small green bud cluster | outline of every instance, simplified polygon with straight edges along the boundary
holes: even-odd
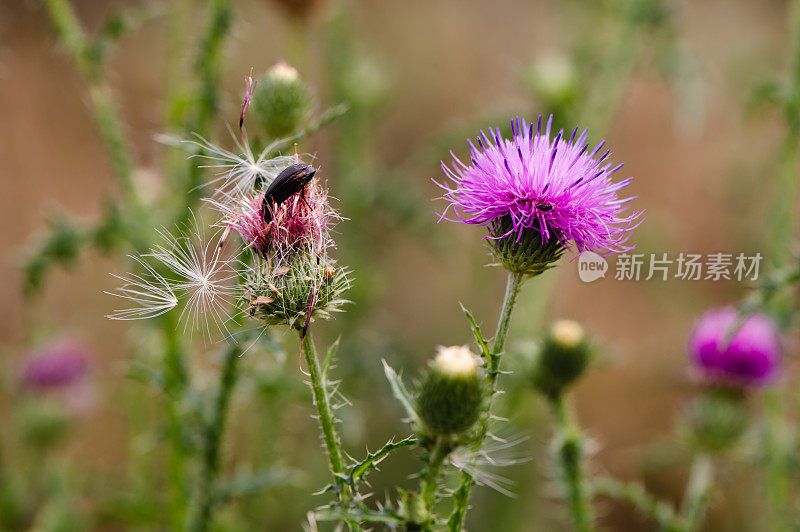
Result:
[[[590,363],[592,350],[584,329],[576,322],[569,320],[561,320],[554,323],[546,335],[535,359],[531,376],[533,385],[545,395],[552,398],[556,397],[561,394],[582,375]]]
[[[416,410],[419,414],[424,425],[423,430],[432,436],[445,436],[463,433],[472,427],[479,418],[485,395],[485,387],[482,373],[479,368],[480,359],[465,346],[440,347],[436,356],[431,362],[419,386],[416,401]]]
[[[312,98],[309,88],[301,79],[296,69],[284,62],[280,62],[269,69],[256,85],[252,101],[253,114],[257,122],[267,135],[272,138],[281,138],[289,136],[297,131],[310,112],[312,104]]]
[[[682,431],[690,447],[702,452],[720,452],[731,448],[736,445],[748,426],[748,415],[745,400],[745,396],[740,389],[728,388],[711,388],[691,401],[684,410],[682,418]]]
[[[529,276],[535,276],[554,266],[555,262],[560,258],[565,249],[555,234],[551,231],[549,239],[543,242],[541,232],[533,228],[524,230],[520,236],[514,229],[509,217],[502,217],[495,221],[490,234],[487,240],[497,261],[508,271],[525,274]]]
[[[577,70],[568,56],[557,53],[551,53],[543,56],[536,61],[524,75],[524,82],[538,102],[546,109],[557,115],[563,115],[564,111],[576,100],[579,90],[579,82]]]

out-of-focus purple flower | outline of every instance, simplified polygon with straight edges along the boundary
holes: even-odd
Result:
[[[775,379],[780,371],[782,347],[779,335],[772,321],[762,314],[755,314],[746,318],[736,330],[739,319],[739,313],[734,308],[723,308],[709,311],[699,319],[689,341],[689,353],[695,367],[706,380],[741,386],[755,386],[765,384]]]
[[[615,183],[610,178],[622,165],[613,166],[606,161],[610,150],[601,153],[605,140],[588,152],[587,129],[579,134],[577,126],[567,140],[562,129],[550,140],[552,115],[542,132],[541,115],[536,125],[519,118],[512,120],[512,139],[503,139],[499,129],[489,129],[489,135],[482,131],[477,138],[477,146],[470,141],[470,164],[465,164],[450,152],[454,160],[451,169],[442,161],[442,168],[453,184],[438,184],[446,191],[443,197],[449,204],[440,217],[451,221],[488,226],[490,230],[501,221],[505,234],[490,234],[490,239],[514,236],[518,242],[525,232],[536,231],[543,244],[555,237],[566,248],[573,242],[579,253],[588,250],[608,255],[633,249],[626,244],[634,228],[641,223],[643,211],[635,211],[625,216],[626,204],[635,197],[619,199],[616,192],[630,184],[631,178]],[[452,206],[454,217],[448,218],[447,212]]]
[[[61,342],[48,345],[39,349],[31,354],[24,366],[22,374],[22,383],[29,387],[42,390],[60,388],[76,383],[86,376],[89,368],[89,363],[86,353],[88,352],[86,347],[76,342]]]

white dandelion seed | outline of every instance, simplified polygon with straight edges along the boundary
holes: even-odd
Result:
[[[195,218],[196,232],[186,236],[175,236],[163,229],[156,232],[164,239],[164,244],[156,245],[147,253],[139,257],[131,257],[143,268],[143,273],[114,276],[124,282],[124,286],[108,294],[133,302],[134,306],[114,312],[107,317],[119,320],[145,319],[159,316],[184,303],[178,320],[184,324],[184,331],[203,329],[206,336],[211,337],[211,322],[227,335],[226,318],[230,296],[235,292],[231,282],[237,276],[229,261],[220,257],[220,239],[211,238],[203,243],[198,224]]]
[[[196,146],[202,149],[203,153],[191,156],[208,160],[209,164],[201,165],[200,168],[210,168],[219,170],[217,176],[204,185],[216,186],[217,192],[223,199],[253,192],[259,180],[263,180],[267,184],[271,183],[282,170],[297,161],[295,156],[282,156],[270,157],[271,153],[285,141],[276,141],[269,145],[256,156],[247,142],[241,143],[231,131],[231,136],[236,144],[236,153],[215,145],[197,134],[198,141],[190,140],[185,142]]]
[[[236,273],[231,269],[229,261],[220,258],[220,245],[213,238],[202,243],[198,232],[191,236],[175,236],[164,230],[157,231],[165,240],[165,245],[157,245],[146,255],[160,262],[175,275],[175,279],[170,279],[171,287],[186,300],[179,319],[184,323],[184,331],[203,328],[207,336],[211,336],[210,321],[225,332],[226,310],[229,305],[229,297],[233,292],[230,281],[236,278]]]
[[[127,300],[136,305],[129,308],[116,310],[107,316],[110,320],[129,320],[153,318],[161,315],[175,308],[178,304],[178,299],[169,283],[148,264],[139,257],[129,256],[144,269],[143,275],[129,274],[122,276],[111,274],[124,283],[122,287],[110,292],[104,293]]]
[[[476,483],[490,488],[509,497],[515,497],[513,490],[516,486],[516,482],[495,472],[494,469],[512,466],[529,461],[531,458],[518,447],[528,440],[529,436],[512,436],[508,438],[502,438],[498,436],[489,435],[477,452],[468,447],[462,447],[451,453],[450,460],[454,467],[470,475]]]

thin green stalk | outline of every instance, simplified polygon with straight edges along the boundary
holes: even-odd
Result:
[[[505,293],[495,335],[492,351],[487,362],[488,366],[486,376],[490,394],[490,399],[488,410],[479,423],[478,434],[473,445],[473,450],[478,451],[487,433],[491,414],[492,400],[496,391],[497,378],[499,374],[500,356],[504,348],[510,324],[511,318],[525,275],[518,272],[509,272],[507,280]],[[471,489],[475,482],[472,476],[467,471],[462,471],[460,483],[453,495],[454,507],[447,524],[449,532],[460,532],[469,503],[469,497]]]
[[[428,462],[421,479],[421,494],[422,500],[429,515],[433,516],[436,500],[436,494],[438,487],[438,478],[441,467],[450,450],[449,442],[445,438],[438,436],[428,455]],[[431,530],[432,519],[427,522],[425,530]]]
[[[202,136],[209,136],[209,130],[220,108],[221,62],[223,46],[230,29],[232,18],[232,8],[229,0],[207,0],[206,28],[199,42],[197,55],[194,64],[194,73],[197,79],[197,109],[192,123],[187,126],[188,129]],[[190,206],[196,205],[200,198],[202,190],[202,170],[197,164],[191,164],[188,169],[187,179],[184,188],[184,196]],[[189,211],[184,208],[182,213]],[[202,149],[199,155],[203,155]]]
[[[768,521],[770,529],[779,532],[792,530],[790,513],[792,494],[792,487],[789,473],[792,458],[791,443],[787,437],[788,430],[783,399],[779,390],[767,390],[763,397],[764,424],[762,445],[765,467],[766,496],[768,515]]]
[[[680,510],[685,532],[692,532],[698,529],[707,508],[713,487],[713,465],[711,457],[701,453],[693,461],[684,499]]]
[[[114,174],[119,182],[129,206],[136,207],[140,204],[138,193],[133,177],[133,160],[122,122],[110,87],[106,79],[104,67],[99,56],[92,53],[92,43],[87,36],[68,0],[42,0],[54,25],[58,39],[78,68],[88,86],[90,109],[107,152],[110,158]]]
[[[184,346],[177,325],[177,317],[172,313],[168,313],[160,320],[165,343],[164,360],[165,394],[167,418],[166,436],[169,443],[169,449],[167,469],[170,490],[169,517],[173,530],[182,528],[186,518],[186,513],[189,496],[186,475],[188,451],[185,439],[184,418],[181,406],[188,383],[188,374],[184,360]]]
[[[634,507],[657,524],[660,530],[664,532],[682,532],[681,525],[675,511],[669,503],[654,498],[642,485],[621,481],[611,477],[599,477],[592,482],[592,495],[606,497],[627,503]]]
[[[339,497],[344,506],[349,500],[349,488],[342,481],[346,473],[346,468],[339,438],[336,430],[334,417],[331,409],[329,392],[326,381],[321,376],[316,350],[310,333],[303,334],[300,330],[301,348],[308,368],[314,400],[323,434],[324,439],[328,454],[330,468],[334,476],[335,484],[340,488]]]
[[[218,390],[212,409],[211,415],[203,431],[203,447],[201,475],[198,487],[199,491],[197,507],[193,510],[187,529],[193,532],[201,532],[209,529],[212,523],[212,515],[216,494],[217,478],[220,468],[221,444],[231,397],[238,377],[238,362],[244,351],[239,343],[233,343],[225,352]]]
[[[563,395],[559,394],[552,399],[551,405],[557,425],[557,431],[556,440],[559,444],[555,456],[569,509],[570,515],[576,530],[583,532],[594,530],[594,520],[589,487],[584,470],[584,448],[585,442],[580,430],[573,420]]]

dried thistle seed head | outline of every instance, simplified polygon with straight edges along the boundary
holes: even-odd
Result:
[[[292,256],[286,266],[275,267],[266,261],[262,261],[248,272],[244,285],[243,299],[251,316],[262,320],[267,325],[287,325],[301,329],[309,315],[311,320],[316,318],[328,319],[336,312],[340,312],[347,301],[343,296],[350,284],[347,270],[330,260],[324,260],[308,252]]]
[[[479,358],[465,346],[440,347],[436,356],[431,362],[418,388],[416,399],[416,408],[424,425],[421,430],[430,435],[450,435],[464,432],[473,426],[478,419],[485,396],[485,390],[482,373],[479,367]]]
[[[576,382],[585,371],[591,360],[592,349],[584,330],[579,323],[569,320],[561,320],[554,323],[546,334],[533,365],[531,378],[534,386],[549,397],[554,397],[562,393],[570,386]]]
[[[251,102],[253,117],[268,136],[275,139],[289,136],[297,130],[310,113],[312,104],[312,97],[309,89],[301,79],[297,71],[287,63],[281,62],[270,68],[257,84]]]

